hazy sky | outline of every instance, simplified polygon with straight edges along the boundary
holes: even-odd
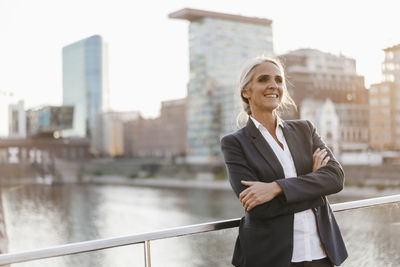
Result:
[[[158,113],[160,101],[186,96],[186,86],[188,79],[188,44],[187,35],[189,21],[167,19],[168,14],[185,7],[267,18],[273,20],[273,36],[275,53],[280,53],[307,47],[355,58],[357,62],[357,72],[365,77],[367,86],[371,83],[380,82],[380,65],[383,59],[383,48],[400,43],[400,18],[398,14],[397,1],[344,1],[340,0],[330,1],[315,0],[305,1],[298,0],[292,1],[252,1],[222,1],[210,0],[194,1],[172,0],[164,1],[102,0],[0,0],[0,92],[11,91],[19,98],[23,98],[27,108],[44,104],[62,104],[62,47],[79,40],[95,34],[101,34],[109,47],[110,97],[111,108],[115,110],[140,110],[146,116],[154,116]]]

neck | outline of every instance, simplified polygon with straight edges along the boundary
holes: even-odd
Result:
[[[272,112],[268,112],[256,113],[252,114],[253,118],[254,118],[263,125],[266,129],[270,130],[271,129],[275,129],[276,127],[277,120],[277,116],[275,112],[273,110]]]

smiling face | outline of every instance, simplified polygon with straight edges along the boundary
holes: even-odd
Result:
[[[248,99],[252,114],[267,112],[272,112],[279,107],[283,96],[283,76],[281,72],[279,67],[273,63],[269,62],[263,62],[254,68],[254,74],[250,82],[249,87],[247,90],[242,91],[242,96],[247,99]]]

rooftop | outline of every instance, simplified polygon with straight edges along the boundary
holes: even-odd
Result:
[[[190,21],[195,21],[206,17],[210,18],[214,18],[242,22],[246,22],[255,24],[268,25],[272,25],[272,20],[266,19],[267,18],[250,17],[238,15],[209,11],[187,8],[186,8],[173,12],[168,15],[169,18],[184,19]]]
[[[400,44],[396,44],[398,45],[394,45],[383,49],[385,52],[390,51],[396,50],[400,50]]]

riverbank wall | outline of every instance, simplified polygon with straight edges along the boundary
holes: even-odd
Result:
[[[95,176],[99,177],[107,175],[112,175],[131,178],[145,178],[168,177],[183,180],[207,180],[222,181],[227,180],[227,176],[225,166],[220,164],[213,165],[199,164],[179,164],[153,159],[153,161],[142,161],[131,159],[119,159],[114,161],[106,160],[101,161],[97,160],[88,162],[84,168],[84,175],[89,176]],[[385,164],[377,166],[353,165],[343,165],[345,173],[346,181],[346,185],[356,186],[390,187],[400,187],[400,165],[396,164]]]
[[[109,159],[94,159],[81,162],[54,160],[54,164],[46,171],[41,167],[31,163],[9,164],[4,164],[0,165],[0,177],[2,181],[10,179],[27,178],[32,177],[34,178],[51,176],[55,182],[81,182],[89,176],[91,181],[96,178],[109,177],[119,177],[133,179],[139,179],[170,178],[180,181],[227,181],[225,166],[221,165],[191,164],[180,164],[163,159],[152,158],[146,159]],[[345,165],[343,166],[346,176],[345,184],[349,186],[366,187],[375,187],[378,189],[382,189],[390,187],[400,187],[400,165],[394,164],[384,164],[377,166],[369,166]]]

